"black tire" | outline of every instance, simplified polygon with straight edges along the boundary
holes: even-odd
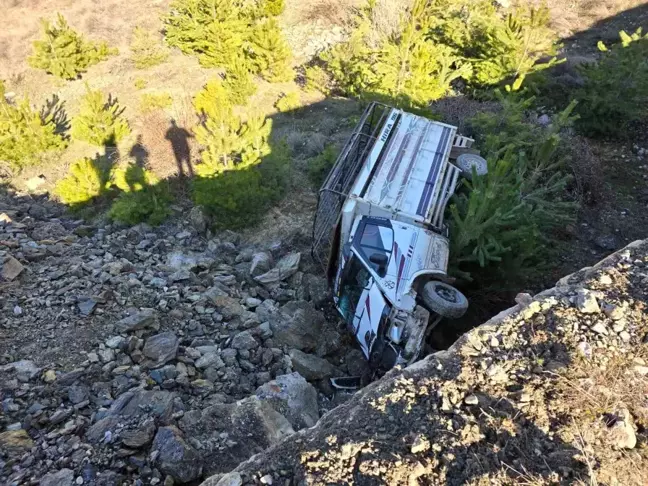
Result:
[[[420,295],[423,304],[430,312],[435,313],[447,318],[455,319],[463,316],[468,308],[468,300],[460,291],[448,284],[438,281],[430,281],[424,285]]]

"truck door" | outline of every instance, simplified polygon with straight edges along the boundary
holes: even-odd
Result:
[[[373,278],[361,259],[352,251],[351,255],[342,273],[342,277],[336,302],[337,308],[342,315],[350,332],[354,334],[364,354],[368,358],[374,341],[378,333],[380,321],[387,304]]]

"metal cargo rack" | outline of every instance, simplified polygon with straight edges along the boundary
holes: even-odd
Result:
[[[334,230],[338,222],[343,204],[361,169],[366,158],[373,147],[373,143],[379,135],[384,123],[392,108],[381,103],[373,102],[366,109],[348,141],[340,153],[334,165],[319,191],[317,209],[313,226],[313,240],[311,252],[314,259],[326,268],[331,249],[334,236]]]

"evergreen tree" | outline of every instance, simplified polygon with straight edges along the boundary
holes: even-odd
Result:
[[[167,59],[169,54],[167,50],[160,44],[159,40],[155,34],[139,26],[134,29],[132,40],[130,45],[131,55],[131,59],[134,63],[136,68],[143,69],[163,63]]]
[[[65,139],[57,131],[56,123],[54,119],[55,113],[46,113],[40,114],[31,108],[29,100],[25,99],[13,104],[6,100],[4,84],[0,80],[0,161],[6,161],[14,168],[18,170],[26,166],[38,163],[42,154],[49,152],[56,152],[62,150],[67,144]]]
[[[122,117],[123,110],[112,96],[107,97],[99,90],[92,90],[88,89],[81,101],[80,111],[72,120],[71,135],[76,139],[85,141],[95,145],[114,145],[130,133],[130,128],[126,119]]]
[[[244,59],[239,59],[241,61],[236,63],[227,70],[223,86],[230,94],[232,103],[236,105],[243,105],[247,103],[249,97],[253,95],[256,91],[257,87],[253,79],[251,74],[247,68]]]
[[[269,153],[268,139],[271,131],[271,122],[262,115],[254,113],[250,114],[244,123],[240,115],[235,114],[231,101],[233,97],[218,78],[209,82],[201,92],[195,98],[194,105],[201,118],[202,122],[195,130],[196,139],[203,148],[201,153],[202,163],[196,167],[196,174],[205,177],[220,173],[226,170],[245,168],[258,162],[260,158]]]
[[[477,54],[478,60],[475,64],[475,81],[481,85],[495,84],[511,77],[523,77],[532,72],[549,67],[554,64],[555,60],[539,64],[538,60],[543,57],[556,55],[555,35],[549,26],[550,17],[548,8],[542,7],[537,9],[531,8],[524,10],[518,10],[507,15],[505,21],[498,23],[485,34],[485,39],[479,45]]]
[[[106,171],[103,169],[102,164],[107,165],[106,161],[85,158],[74,163],[70,168],[67,175],[57,183],[54,192],[57,197],[65,204],[75,207],[83,205],[102,195],[106,187]]]
[[[293,79],[294,73],[291,66],[292,56],[289,46],[282,34],[277,22],[273,19],[269,19],[257,24],[253,29],[247,44],[246,51],[255,72],[265,79],[271,82],[278,82],[289,81]]]
[[[277,16],[284,12],[285,4],[284,0],[261,0],[261,8],[264,13],[269,16]]]
[[[69,25],[62,15],[58,14],[57,21],[53,24],[46,20],[42,20],[45,39],[34,41],[33,46],[33,54],[28,58],[28,62],[32,67],[44,70],[58,77],[65,79],[75,79],[89,67],[117,53],[117,49],[110,49],[105,42],[97,43],[86,41],[75,31]]]

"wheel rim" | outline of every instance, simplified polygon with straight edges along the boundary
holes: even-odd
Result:
[[[457,297],[456,293],[453,289],[449,289],[445,287],[441,286],[436,286],[435,288],[435,292],[443,299],[449,302],[456,303],[457,301]]]

